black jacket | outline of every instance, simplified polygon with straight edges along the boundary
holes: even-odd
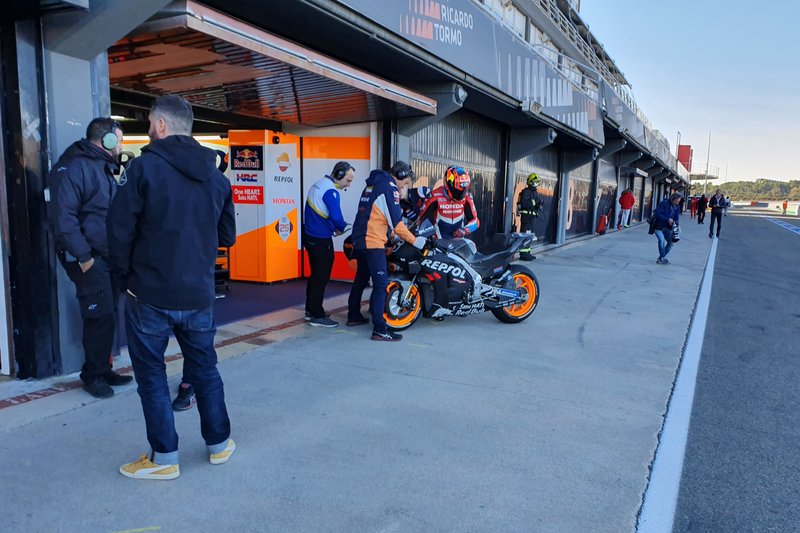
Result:
[[[218,247],[233,246],[236,237],[235,218],[230,182],[216,167],[216,154],[190,137],[174,135],[165,139],[153,141],[142,149],[142,155],[128,164],[126,185],[121,186],[112,205],[108,220],[110,251],[109,259],[123,289],[127,289],[145,303],[168,309],[200,309],[211,305],[215,298],[214,273]]]
[[[87,140],[83,139],[72,144],[61,156],[50,171],[49,180],[51,193],[52,223],[57,251],[65,250],[79,261],[85,262],[95,255],[106,257],[108,253],[106,222],[109,209],[117,187],[113,174],[118,168],[118,164],[110,154]]]
[[[517,205],[517,211],[521,216],[530,217],[538,217],[541,207],[541,199],[537,189],[532,187],[526,187],[518,194]]]

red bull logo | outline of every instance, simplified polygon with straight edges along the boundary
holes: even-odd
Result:
[[[237,170],[263,170],[263,147],[255,146],[250,147],[238,146],[232,146],[230,151],[233,155],[232,169]]]

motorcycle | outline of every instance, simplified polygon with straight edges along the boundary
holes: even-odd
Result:
[[[503,323],[519,323],[528,318],[537,306],[540,292],[537,277],[526,267],[511,263],[513,256],[524,246],[528,246],[537,239],[533,233],[515,233],[503,236],[502,250],[488,255],[478,253],[475,244],[469,239],[460,238],[435,240],[427,234],[433,233],[433,227],[423,225],[417,235],[429,237],[422,251],[402,242],[396,243],[388,254],[389,274],[384,315],[389,327],[395,330],[404,330],[414,324],[420,316],[437,319],[447,316],[467,316],[489,311]]]

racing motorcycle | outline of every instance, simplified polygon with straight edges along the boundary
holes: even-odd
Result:
[[[413,325],[420,316],[438,319],[448,316],[465,316],[491,311],[496,318],[505,323],[518,323],[528,318],[536,308],[539,298],[539,283],[534,274],[526,267],[509,263],[522,246],[529,247],[537,238],[533,233],[515,233],[503,236],[502,251],[486,255],[479,253],[471,240],[462,238],[433,240],[434,227],[425,221],[417,234],[428,238],[422,251],[402,242],[395,243],[388,255],[389,273],[384,316],[389,327],[395,330],[403,330]]]

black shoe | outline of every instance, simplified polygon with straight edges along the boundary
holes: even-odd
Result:
[[[371,338],[371,340],[376,341],[383,341],[394,342],[402,340],[402,335],[388,330],[384,332],[379,332],[373,331]]]
[[[178,390],[178,395],[172,403],[173,410],[178,411],[182,411],[189,410],[196,401],[196,396],[192,386],[189,384],[181,383]]]
[[[366,324],[371,320],[363,316],[360,317],[355,319],[348,319],[345,326],[352,327],[358,326]]]
[[[112,371],[103,376],[103,380],[110,386],[120,386],[130,384],[133,380],[133,376],[127,375],[122,375]]]
[[[96,398],[106,399],[114,396],[114,390],[102,379],[96,379],[83,383],[83,389],[91,395]]]
[[[526,254],[520,254],[520,260],[528,262],[532,261],[536,259],[536,257],[528,253],[524,253]]]
[[[713,238],[713,236],[710,232],[709,234],[709,238]]]

